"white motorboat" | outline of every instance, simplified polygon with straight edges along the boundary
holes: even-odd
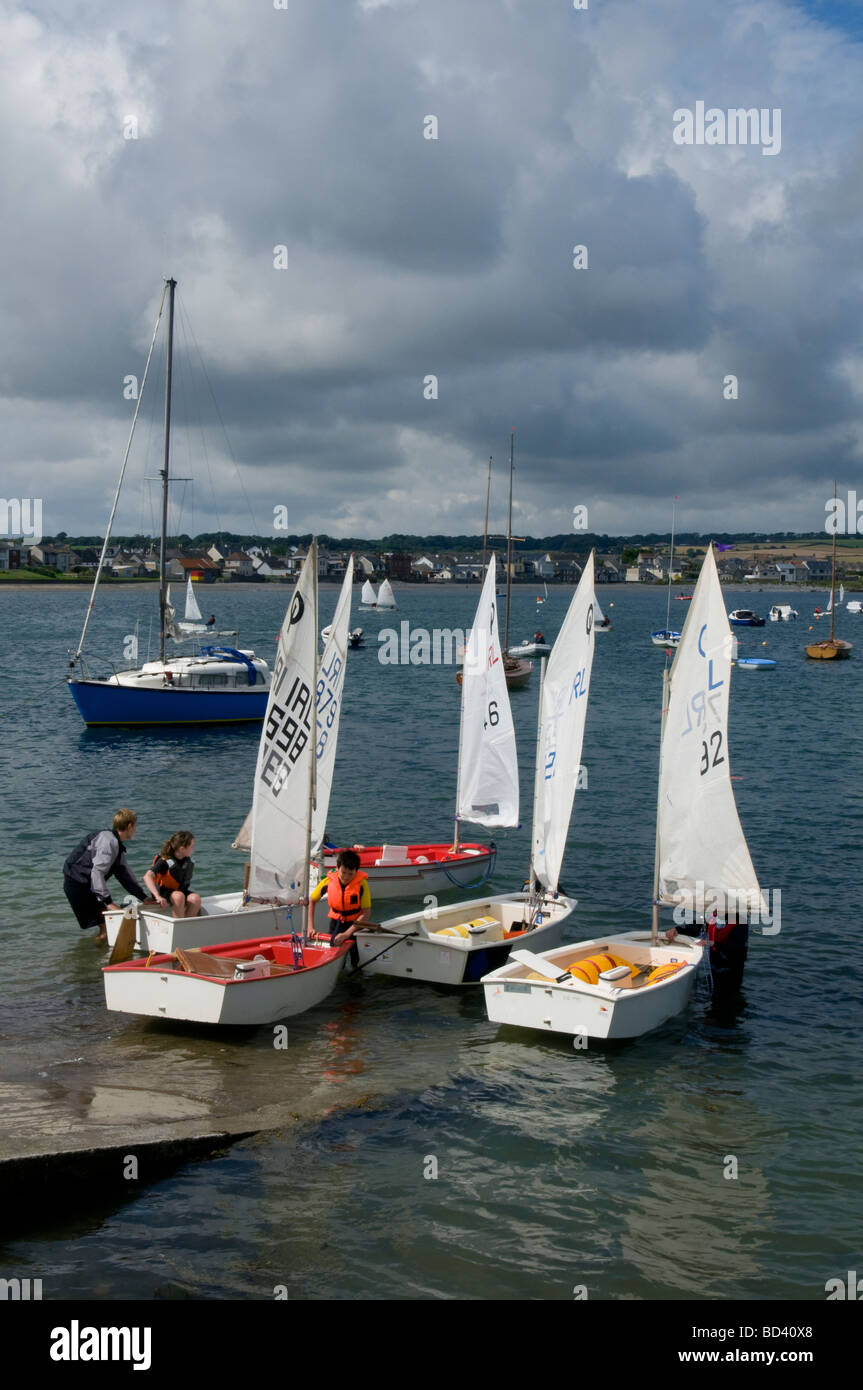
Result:
[[[110,1011],[227,1026],[252,1026],[270,1023],[310,1010],[332,992],[350,946],[303,945],[299,937],[269,937],[208,946],[206,950],[182,949],[102,968],[107,1007]]]
[[[347,642],[348,646],[352,649],[358,649],[364,647],[363,632],[362,628],[358,627],[353,629],[348,633]],[[321,638],[324,643],[328,641],[332,634],[333,630],[333,623],[321,629]]]
[[[769,618],[771,622],[784,621],[789,621],[799,617],[799,612],[786,604],[774,604],[769,611]]]
[[[562,927],[577,903],[557,889],[579,769],[593,652],[593,559],[591,555],[564,621],[542,681],[534,779],[534,803],[529,890],[408,915],[382,923],[380,931],[357,932],[361,968],[405,978],[456,985],[471,985],[506,959],[517,944],[546,949],[559,944]],[[462,687],[462,736],[459,767],[458,816],[485,824],[517,824],[519,808],[519,785],[514,732],[500,653],[495,594],[495,561],[491,559],[467,650]]]
[[[735,910],[766,910],[737,813],[730,778],[727,735],[732,639],[711,545],[707,553],[670,673],[665,671],[656,832],[652,932],[608,934],[536,956],[522,952],[483,979],[487,1011],[492,1021],[585,1038],[638,1037],[681,1011],[688,1003],[704,947],[688,935],[662,941],[659,932],[659,905],[682,909],[686,924],[694,927],[697,902],[730,903]]]
[[[548,655],[551,651],[551,645],[546,642],[542,633],[536,631],[533,640],[524,639],[522,643],[507,648],[507,655],[512,658],[533,658]]]
[[[396,609],[397,605],[389,579],[384,579],[381,584],[378,593],[376,606],[378,611],[387,611]]]
[[[359,607],[360,611],[372,611],[376,609],[377,605],[377,596],[373,586],[368,579],[363,584],[361,592],[361,598]]]
[[[318,664],[315,638],[317,605],[316,546],[314,542],[297,583],[280,633],[276,669],[260,743],[253,792],[253,805],[248,820],[250,858],[248,890],[203,896],[200,916],[175,919],[168,910],[141,906],[137,912],[136,947],[141,950],[169,952],[181,947],[203,947],[292,931],[293,911],[304,895],[300,888],[309,862],[323,838],[332,781],[342,699],[350,611],[353,561],[349,560],[330,637]],[[315,799],[313,809],[297,791],[309,762],[314,762]],[[108,941],[113,946],[123,913],[106,914]],[[312,691],[316,691],[316,728],[312,733]],[[316,759],[310,759],[310,746],[316,747]],[[293,796],[283,795],[289,783]]]
[[[656,646],[664,648],[678,648],[682,635],[680,631],[666,629],[656,631],[651,634],[651,641]]]
[[[863,609],[863,602],[860,600],[849,600],[846,605],[846,611],[851,614],[859,614]]]

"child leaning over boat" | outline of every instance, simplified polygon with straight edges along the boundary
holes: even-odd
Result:
[[[175,918],[187,918],[199,915],[201,908],[201,899],[199,894],[190,891],[190,884],[194,870],[194,862],[191,857],[194,846],[194,836],[190,831],[182,830],[173,834],[162,847],[161,852],[154,857],[151,868],[145,875],[145,883],[158,904],[163,907],[171,906]]]

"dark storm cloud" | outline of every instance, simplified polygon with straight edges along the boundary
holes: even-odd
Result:
[[[823,519],[823,478],[835,470],[853,485],[859,415],[860,53],[803,12],[778,0],[703,9],[684,0],[596,5],[585,12],[529,0],[348,5],[345,0],[291,0],[287,11],[218,3],[22,8],[3,21],[5,146],[0,161],[8,212],[0,232],[6,267],[0,369],[5,494],[43,492],[52,529],[94,529],[106,512],[133,405],[122,396],[124,376],[141,373],[163,274],[174,273],[232,444],[213,433],[204,462],[192,420],[213,410],[178,393],[177,469],[201,474],[193,510],[202,527],[238,513],[265,518],[287,501],[293,526],[355,534],[420,529],[466,531],[481,525],[487,454],[504,464],[511,425],[518,426],[519,524],[536,532],[566,529],[574,502],[588,502],[603,529],[665,528],[670,493],[685,494],[691,525],[764,526],[808,526]],[[697,102],[783,108],[783,152],[673,145],[672,111]],[[158,398],[145,415],[151,452],[158,447]],[[739,376],[739,401],[722,400],[726,374]],[[588,246],[589,270],[572,269],[574,245]],[[273,269],[273,247],[288,245],[289,270]],[[438,377],[438,400],[423,398],[423,379]],[[122,139],[126,117],[138,119],[138,140]],[[177,359],[192,346],[180,316]],[[428,115],[438,119],[438,140],[422,138]],[[137,475],[151,467],[142,442]]]

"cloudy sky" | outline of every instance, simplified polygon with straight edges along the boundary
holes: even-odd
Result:
[[[679,525],[700,531],[821,528],[832,477],[863,494],[863,4],[823,0],[589,0],[586,10],[558,0],[275,0],[59,0],[0,6],[3,189],[0,388],[4,496],[42,497],[46,534],[103,529],[134,406],[123,394],[124,377],[141,374],[165,275],[178,279],[176,472],[196,478],[175,488],[174,522],[191,531],[218,526],[272,533],[275,506],[287,506],[290,528],[346,535],[481,531],[488,458],[496,459],[492,527],[504,527],[510,428],[516,428],[516,530],[536,536],[571,529],[574,506],[587,505],[592,531],[668,530],[672,494],[679,494]],[[781,111],[781,149],[749,145],[675,143],[675,110],[705,108]],[[162,383],[145,400],[118,529],[151,527]],[[574,269],[574,246],[587,246],[588,268]],[[723,398],[727,376],[737,376],[738,400]],[[287,269],[275,266],[277,246],[287,246]]]

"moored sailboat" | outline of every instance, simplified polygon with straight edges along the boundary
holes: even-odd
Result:
[[[167,530],[170,454],[175,280],[168,280],[160,303],[129,438],[78,647],[68,663],[73,673],[80,665],[81,673],[68,677],[67,684],[86,725],[144,725],[226,723],[262,720],[267,706],[270,679],[267,664],[251,651],[222,647],[204,647],[197,655],[166,658],[166,637],[176,635],[167,580]],[[103,568],[166,295],[168,304],[164,445],[159,572],[159,658],[138,668],[115,671],[107,677],[90,676],[83,657],[84,644]]]
[[[815,660],[825,660],[848,659],[852,649],[851,643],[835,637],[835,590],[837,531],[836,510],[834,506],[832,555],[831,564],[831,587],[827,612],[823,614],[816,612],[816,616],[830,616],[830,637],[824,641],[808,644],[805,648],[806,656]],[[836,486],[834,482],[834,502],[836,497]],[[841,594],[844,598],[844,587]]]

